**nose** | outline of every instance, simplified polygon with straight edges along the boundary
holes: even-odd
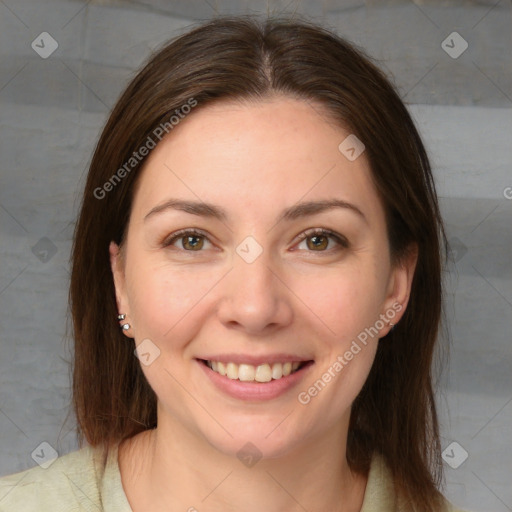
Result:
[[[293,318],[292,299],[293,294],[287,286],[278,269],[263,252],[255,261],[249,264],[236,254],[233,261],[234,266],[224,280],[220,304],[217,310],[219,319],[226,327],[238,329],[254,336],[263,335],[291,324]]]

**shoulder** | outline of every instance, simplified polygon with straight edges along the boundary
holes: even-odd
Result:
[[[54,512],[97,511],[102,508],[98,484],[104,465],[104,459],[105,455],[102,449],[88,446],[57,458],[46,470],[39,466],[17,473],[0,478],[0,512],[30,512],[37,511],[42,512],[49,511]]]
[[[410,504],[403,502],[397,495],[395,486],[391,472],[382,455],[374,452],[371,462],[366,491],[361,512],[410,512],[411,508]],[[450,501],[444,498],[439,512],[467,512],[451,504]]]

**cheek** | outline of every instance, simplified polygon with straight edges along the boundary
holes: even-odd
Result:
[[[372,367],[379,341],[370,329],[375,323],[379,316],[381,286],[372,273],[357,272],[355,269],[345,274],[341,272],[336,276],[332,275],[328,278],[315,281],[319,284],[309,296],[308,306],[316,315],[309,315],[310,320],[320,326],[317,353],[319,357],[313,373],[301,389],[297,398],[307,417],[308,427],[315,431],[335,426],[347,412],[363,386]],[[319,417],[323,418],[321,426],[317,425],[315,419]]]
[[[296,294],[310,310],[317,318],[316,322],[322,325],[328,337],[337,340],[332,342],[341,348],[348,339],[356,336],[361,330],[374,324],[379,315],[385,291],[384,284],[378,277],[372,265],[348,264],[338,269],[319,273],[314,276],[301,276],[292,287]]]
[[[188,325],[190,329],[190,318],[200,313],[202,301],[218,280],[218,276],[210,269],[197,266],[185,269],[164,264],[152,265],[150,261],[134,257],[132,266],[127,268],[128,290],[133,321],[136,327],[136,339],[149,338],[161,343],[167,338],[180,339],[178,335]],[[189,332],[185,337],[191,337]]]

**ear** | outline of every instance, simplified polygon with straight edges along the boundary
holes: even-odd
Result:
[[[379,338],[387,335],[394,325],[398,323],[404,314],[407,307],[411,291],[412,284],[418,258],[418,248],[416,244],[412,244],[408,249],[406,253],[392,270],[389,281],[387,295],[384,304],[384,309],[381,313],[381,319],[386,319],[386,325],[380,331]]]
[[[129,303],[126,291],[125,266],[122,252],[118,245],[115,242],[111,241],[109,248],[111,270],[113,275],[118,313],[127,315],[125,319],[122,323],[126,323],[133,324],[130,320],[130,312]],[[128,334],[133,329],[131,328],[127,331],[123,330],[123,333],[128,337],[133,337]]]

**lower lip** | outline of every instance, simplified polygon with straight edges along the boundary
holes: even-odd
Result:
[[[287,376],[264,383],[255,382],[245,382],[223,376],[209,368],[201,360],[196,360],[199,365],[214,385],[219,389],[228,395],[234,398],[246,401],[264,401],[274,399],[284,394],[290,390],[300,382],[308,372],[313,363],[309,363],[297,371]]]

